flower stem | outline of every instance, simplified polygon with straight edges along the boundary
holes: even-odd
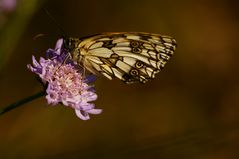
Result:
[[[7,112],[20,106],[33,100],[43,96],[44,94],[45,96],[45,91],[40,91],[42,92],[39,92],[35,94],[28,97],[22,99],[12,104],[11,104],[0,110],[0,115],[1,115]]]

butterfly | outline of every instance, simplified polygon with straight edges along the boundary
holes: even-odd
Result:
[[[176,40],[169,36],[165,36],[156,34],[137,32],[119,32],[115,33],[104,33],[86,37],[80,38],[73,38],[67,37],[63,38],[63,47],[69,54],[69,58],[73,61],[82,66],[92,73],[95,74],[101,74],[110,79],[117,78],[123,81],[128,84],[130,83],[139,82],[144,83],[151,79],[155,78],[155,74],[159,73],[164,67],[167,62],[171,57],[173,55],[176,48]]]

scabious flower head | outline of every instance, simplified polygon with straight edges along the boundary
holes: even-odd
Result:
[[[89,102],[97,100],[97,95],[94,90],[93,86],[88,84],[92,81],[90,76],[84,76],[80,68],[71,61],[66,59],[68,54],[65,50],[61,48],[63,43],[63,39],[58,39],[55,49],[48,49],[46,53],[46,59],[42,57],[40,58],[39,63],[33,55],[32,58],[33,65],[27,65],[30,70],[38,75],[42,81],[42,82],[46,88],[46,98],[49,104],[55,105],[61,103],[66,106],[69,106],[75,109],[76,115],[81,119],[86,120],[90,119],[89,114],[99,114],[103,111],[100,109],[94,109],[95,105]]]

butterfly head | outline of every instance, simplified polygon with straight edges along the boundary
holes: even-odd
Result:
[[[76,50],[77,49],[80,42],[81,41],[77,38],[64,37],[63,40],[63,48],[67,51],[71,53],[75,51],[73,50]]]

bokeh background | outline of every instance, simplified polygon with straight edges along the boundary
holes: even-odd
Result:
[[[156,79],[144,85],[140,84],[127,85],[118,80],[110,81],[102,76],[98,78],[95,85],[99,98],[95,103],[98,108],[103,108],[103,114],[92,116],[90,121],[83,121],[77,118],[73,110],[61,105],[55,107],[49,106],[43,97],[0,116],[0,158],[70,158],[99,159],[103,158],[142,159],[239,159],[239,63],[239,49],[238,45],[239,29],[239,5],[237,1],[223,0],[172,0],[168,1],[162,0],[78,0],[17,0],[16,7],[5,9],[0,7],[0,108],[4,107],[11,103],[40,91],[42,87],[26,67],[30,63],[32,54],[38,57],[43,56],[48,48],[53,48],[57,39],[61,34],[59,25],[71,36],[80,37],[102,32],[135,31],[158,33],[175,37],[178,43],[176,53]],[[45,13],[44,8],[48,10],[56,20],[54,21]],[[46,36],[33,40],[37,34],[46,34]]]

